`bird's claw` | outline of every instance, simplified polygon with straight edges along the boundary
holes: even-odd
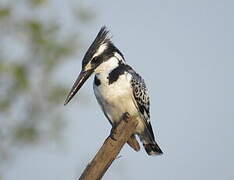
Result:
[[[125,122],[127,123],[130,117],[130,114],[127,112],[125,112],[122,117]]]

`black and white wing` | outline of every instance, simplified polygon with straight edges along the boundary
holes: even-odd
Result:
[[[138,74],[132,69],[131,68],[130,72],[132,76],[131,84],[133,89],[133,94],[136,104],[137,107],[143,119],[148,132],[152,139],[153,141],[154,139],[154,135],[152,127],[150,121],[150,102],[147,89],[144,81],[139,74]]]
[[[152,127],[150,121],[150,111],[149,113],[150,107],[150,102],[147,89],[144,81],[139,74],[137,74],[129,65],[128,70],[128,71],[132,76],[131,80],[131,84],[133,91],[133,100],[138,110],[145,127],[143,133],[139,134],[139,136],[147,153],[150,155],[158,155],[163,153],[162,151],[156,142],[155,139]]]

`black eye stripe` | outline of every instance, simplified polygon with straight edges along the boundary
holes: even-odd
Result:
[[[99,59],[98,57],[94,57],[91,62],[93,64],[94,64],[98,63]]]

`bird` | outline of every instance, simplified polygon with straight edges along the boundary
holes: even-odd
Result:
[[[147,88],[143,79],[131,66],[127,64],[123,55],[119,49],[113,43],[109,35],[109,31],[106,26],[102,26],[96,37],[88,49],[83,58],[81,71],[78,77],[72,87],[64,103],[65,106],[74,96],[92,74],[95,74],[93,84],[93,88],[97,101],[106,117],[114,128],[121,119],[123,114],[127,112],[132,117],[138,121],[138,124],[134,133],[131,137],[128,143],[134,150],[139,151],[140,148],[134,146],[130,140],[136,140],[134,135],[137,135],[142,143],[148,155],[161,155],[163,153],[158,144],[156,143],[153,130],[150,121],[150,102]]]

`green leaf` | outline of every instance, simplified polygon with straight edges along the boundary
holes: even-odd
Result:
[[[4,63],[1,62],[0,65],[0,73],[4,72],[6,68],[4,64]]]
[[[5,111],[6,110],[10,107],[11,103],[11,102],[10,98],[5,98],[2,100],[1,98],[0,103],[0,111]]]
[[[77,9],[76,10],[77,17],[79,18],[80,22],[81,21],[84,23],[91,21],[96,15],[93,10],[88,7],[80,7]]]
[[[15,130],[14,129],[15,133],[14,138],[16,142],[20,142],[29,143],[33,142],[37,140],[39,136],[38,130],[34,127],[32,126],[26,127],[28,126],[17,126]]]
[[[0,11],[0,18],[5,18],[10,16],[11,12],[11,8],[7,7],[8,8],[1,8]]]
[[[13,74],[15,82],[16,87],[20,89],[24,89],[28,87],[28,82],[27,69],[26,65],[20,64],[16,65],[13,68]]]
[[[53,88],[49,95],[49,98],[48,98],[50,102],[54,103],[58,103],[63,102],[64,99],[68,91],[68,89],[60,86],[57,86]]]
[[[31,4],[35,6],[39,6],[44,4],[48,1],[46,0],[30,0]]]

